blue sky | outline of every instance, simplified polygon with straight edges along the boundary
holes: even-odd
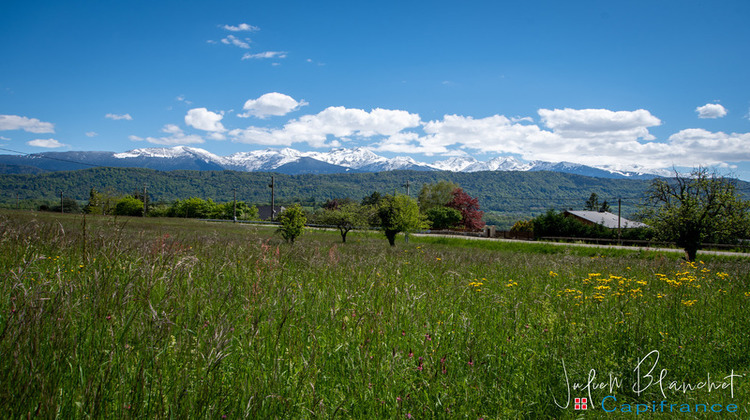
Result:
[[[222,155],[270,147],[325,151],[333,147],[367,147],[384,156],[407,155],[426,162],[467,155],[485,161],[497,156],[513,156],[527,160],[567,161],[621,169],[645,169],[715,165],[723,171],[750,181],[750,5],[749,1],[649,1],[384,1],[365,3],[346,1],[127,1],[4,1],[0,11],[0,148],[30,153],[46,151],[101,150],[120,152],[137,148],[188,145]]]

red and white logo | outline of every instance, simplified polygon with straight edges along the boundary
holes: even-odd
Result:
[[[575,398],[574,401],[574,409],[577,410],[587,410],[587,398]]]

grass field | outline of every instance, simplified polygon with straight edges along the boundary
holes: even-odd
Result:
[[[656,412],[662,418],[750,418],[750,260],[732,257],[706,257],[693,265],[680,261],[679,255],[529,244],[414,238],[393,248],[377,233],[352,232],[344,245],[337,232],[309,231],[292,245],[284,244],[271,228],[170,219],[120,219],[5,211],[0,214],[0,382],[0,410],[4,417],[183,418],[472,418],[618,418]],[[574,398],[587,398],[587,411],[575,410]]]

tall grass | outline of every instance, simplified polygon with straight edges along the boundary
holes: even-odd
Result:
[[[599,404],[607,394],[617,397],[617,406],[664,400],[656,385],[638,394],[631,387],[640,377],[633,369],[652,349],[661,352],[657,370],[667,369],[667,380],[691,384],[750,372],[750,313],[750,262],[735,257],[689,265],[669,256],[616,251],[546,251],[540,248],[481,248],[413,239],[392,249],[381,236],[356,232],[345,245],[336,231],[305,233],[294,245],[286,245],[267,228],[177,220],[87,218],[8,212],[0,215],[0,268],[3,274],[0,297],[0,409],[6,416],[81,417],[293,418],[330,417],[355,418],[572,418],[581,413],[566,405],[569,382],[584,382],[593,368],[599,381],[621,378],[622,388],[592,390],[593,416],[604,415]],[[750,389],[745,376],[739,376],[730,390],[665,391],[669,402],[683,404],[737,404],[740,418],[748,418]],[[571,397],[590,395],[575,390]]]

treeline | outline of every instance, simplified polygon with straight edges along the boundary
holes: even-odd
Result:
[[[170,203],[152,203],[143,191],[136,191],[128,195],[122,195],[110,190],[100,192],[93,188],[89,192],[89,200],[83,207],[75,200],[64,197],[56,204],[52,206],[45,204],[40,205],[38,209],[44,211],[71,213],[80,213],[104,215],[164,217],[182,217],[187,218],[241,220],[259,220],[258,208],[243,201],[235,201],[220,203],[215,202],[211,199],[205,200],[197,197],[193,197],[182,200],[175,200]]]
[[[59,200],[60,192],[66,197],[82,202],[87,200],[90,188],[102,191],[113,188],[122,194],[148,187],[149,198],[154,202],[170,203],[175,200],[196,197],[222,202],[232,201],[235,193],[238,199],[248,203],[270,204],[269,180],[272,175],[276,178],[276,203],[287,204],[298,203],[308,207],[320,206],[328,200],[345,197],[359,199],[375,191],[385,194],[407,193],[406,182],[411,186],[408,195],[415,198],[422,185],[446,181],[460,185],[467,193],[479,200],[485,213],[485,219],[489,215],[540,215],[550,208],[561,209],[578,208],[593,191],[613,204],[617,198],[623,198],[623,215],[635,212],[650,182],[643,180],[608,179],[549,172],[483,172],[469,173],[400,171],[373,173],[314,175],[290,175],[248,172],[222,171],[179,171],[165,172],[146,169],[124,168],[93,168],[84,170],[38,174],[0,175],[0,199],[5,206],[13,206],[17,201],[46,200],[53,204]]]

